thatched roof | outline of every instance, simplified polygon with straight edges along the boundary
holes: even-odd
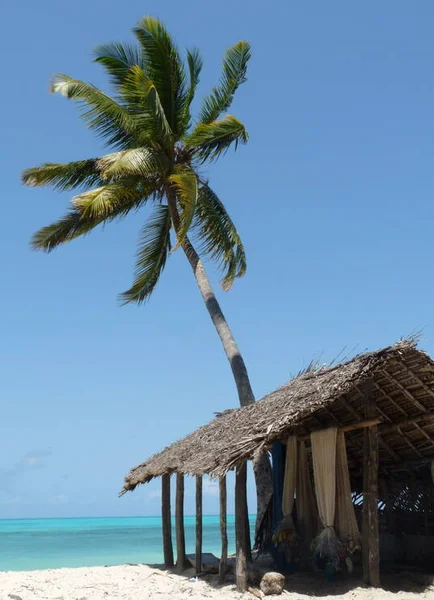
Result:
[[[269,448],[275,440],[285,438],[291,431],[302,434],[331,425],[345,426],[364,419],[363,389],[369,379],[376,402],[378,414],[384,424],[380,424],[380,462],[390,468],[401,468],[406,462],[434,456],[434,422],[430,417],[434,410],[434,362],[426,353],[418,349],[414,340],[406,340],[381,350],[357,356],[348,362],[332,367],[316,369],[301,374],[252,405],[223,412],[206,425],[178,441],[131,470],[125,479],[123,493],[164,474],[177,472],[193,475],[209,474],[213,476],[223,475],[245,459],[251,459],[259,449]],[[361,430],[347,434],[349,460],[359,460],[361,456]]]

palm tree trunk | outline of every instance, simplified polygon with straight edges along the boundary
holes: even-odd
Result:
[[[203,264],[194,248],[188,239],[181,245],[193,271],[197,284],[211,319],[221,340],[224,350],[229,361],[238,392],[239,401],[241,406],[247,406],[255,401],[246,366],[228,323],[216,298]]]
[[[234,380],[237,388],[240,406],[246,406],[253,403],[255,399],[245,363],[228,323],[214,293],[203,263],[186,235],[182,244],[182,248],[193,271],[198,287],[211,319],[220,338],[225,352],[230,364]],[[257,504],[256,534],[271,500],[272,492],[272,477],[270,460],[267,453],[263,453],[254,459],[253,464],[256,486]],[[179,231],[180,221],[175,198],[168,194],[168,204],[175,231]]]

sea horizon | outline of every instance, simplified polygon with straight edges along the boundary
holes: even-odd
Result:
[[[87,515],[83,516],[57,517],[0,517],[0,521],[33,520],[41,520],[72,519],[119,519],[126,518],[124,519],[135,518],[160,518],[162,515],[157,514],[155,515],[112,515],[90,516]],[[220,516],[215,513],[205,514],[204,512],[203,517],[215,517]],[[196,515],[195,514],[184,514],[185,518],[189,517],[193,517]],[[227,516],[236,516],[231,513],[227,513]],[[256,516],[252,514],[251,517]]]
[[[20,571],[75,567],[110,566],[128,564],[163,564],[161,517],[150,515],[130,517],[57,517],[0,519],[0,571]],[[220,532],[220,520],[218,515],[204,515],[203,520],[203,552],[209,552],[219,556],[221,547]],[[195,515],[185,516],[185,534],[187,554],[193,554],[195,550]],[[235,515],[228,515],[228,549],[231,554],[235,549]],[[175,551],[175,540],[174,517],[172,517],[173,545]],[[251,515],[251,522],[253,527],[255,517]]]

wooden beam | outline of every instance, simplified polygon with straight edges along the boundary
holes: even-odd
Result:
[[[421,458],[423,457],[422,453],[420,452],[408,438],[406,434],[402,432],[401,428],[397,428],[397,430],[398,432],[410,448]]]
[[[379,430],[381,434],[391,432],[399,428],[417,423],[421,421],[426,421],[434,419],[434,412],[424,412],[424,413],[411,417],[407,416],[406,418],[399,421],[386,424],[380,426]]]
[[[398,463],[402,461],[402,459],[380,436],[379,438],[379,443],[389,454],[395,461],[395,462],[399,462]]]
[[[362,418],[359,413],[348,401],[343,395],[339,399],[340,403],[349,411],[356,420]],[[357,386],[353,386],[360,395],[362,393],[358,390]]]
[[[432,437],[416,422],[413,422],[414,425],[420,432],[429,442],[431,446],[434,446],[434,441]]]
[[[344,407],[357,419],[363,420],[363,418],[360,412],[355,409],[343,396],[339,400]],[[379,441],[381,445],[397,462],[401,460],[399,456],[393,451],[385,441],[380,438]],[[355,384],[354,387],[361,398],[364,403],[364,396],[360,389]],[[390,420],[387,415],[383,413],[377,406],[377,410],[385,420]],[[347,450],[348,452],[349,441],[348,439],[346,440],[347,446]]]
[[[385,370],[379,371],[393,384],[415,405],[418,409],[424,412],[427,412],[427,408],[416,398],[401,384],[397,378],[389,373]]]
[[[219,489],[220,511],[220,528],[222,547],[219,568],[219,577],[220,583],[224,583],[226,574],[227,566],[228,543],[227,528],[227,499],[226,476],[219,477]]]
[[[381,438],[379,438],[379,442],[381,446],[385,449],[396,462],[399,462],[401,459],[395,451],[390,447],[388,443]],[[348,411],[350,411],[352,415],[359,419],[363,419],[361,415],[345,398],[341,398],[342,403]],[[364,409],[365,396],[358,386],[354,385],[355,390],[363,402],[362,408]],[[377,406],[375,407],[385,421],[390,421],[390,418]],[[347,444],[348,446],[348,439]]]
[[[396,409],[400,411],[403,415],[408,416],[408,414],[390,395],[377,383],[379,382],[374,382],[374,387],[378,392],[382,394],[382,396],[388,400]]]
[[[185,545],[184,516],[184,475],[177,472],[176,479],[176,504],[175,511],[176,533],[177,559],[176,567],[178,572],[182,572],[186,568],[187,564]]]
[[[396,462],[400,462],[402,460],[397,453],[381,438],[379,438],[379,442],[382,447],[389,453]],[[344,398],[340,398],[341,402],[357,419],[362,419],[361,414]],[[376,408],[377,412],[379,412],[382,418],[386,421],[390,421],[390,418],[377,405]],[[364,395],[357,385],[353,385],[360,397],[364,404]]]
[[[247,496],[246,487],[247,475],[246,462],[242,462],[244,463],[236,468],[235,495],[235,514],[236,536],[236,584],[238,592],[245,592],[247,588],[247,552],[246,543],[247,539],[246,524],[246,508],[247,504],[246,500]]]
[[[434,454],[430,455],[427,455],[417,459],[411,459],[403,461],[401,464],[404,470],[408,467],[413,468],[411,467],[423,465],[427,463],[430,463],[434,461]]]
[[[164,564],[166,568],[172,568],[174,565],[171,522],[170,489],[170,474],[166,474],[162,476],[162,524],[163,542]]]
[[[374,425],[364,430],[363,481],[363,518],[362,539],[363,561],[363,579],[366,584],[375,587],[380,587],[379,529],[378,524],[378,474],[379,462],[378,439],[378,427]],[[368,383],[365,392],[365,417],[369,418],[376,414],[375,402],[371,384]]]
[[[418,382],[428,395],[430,395],[433,399],[434,395],[434,391],[426,385],[424,381],[410,368],[405,364],[402,362],[395,361],[395,364],[399,365],[399,368],[405,370],[414,380]]]
[[[376,417],[357,422],[344,426],[338,428],[338,432],[347,432],[367,428],[375,426],[382,422],[380,418]],[[310,439],[310,434],[308,435],[298,436],[297,439],[299,441],[306,441]]]
[[[197,574],[201,573],[202,569],[202,476],[196,476],[196,543],[195,564],[196,572]]]

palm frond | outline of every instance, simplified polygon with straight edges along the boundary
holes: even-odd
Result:
[[[140,147],[109,154],[102,157],[97,161],[97,166],[101,174],[101,178],[106,180],[119,179],[129,175],[135,175],[153,179],[164,176],[165,172],[169,167],[169,163],[166,157],[162,153],[146,147]]]
[[[143,69],[148,77],[154,84],[162,105],[167,120],[175,136],[179,136],[182,125],[182,111],[185,100],[185,71],[177,49],[171,37],[161,21],[155,18],[147,16],[141,19],[137,27],[133,31],[141,46],[143,54]]]
[[[210,123],[216,120],[223,112],[227,111],[231,104],[236,91],[241,84],[246,81],[247,64],[251,56],[251,52],[250,43],[242,41],[227,49],[223,61],[222,73],[219,86],[213,89],[212,93],[204,98],[200,115],[200,122],[205,123]]]
[[[178,202],[181,208],[180,215],[180,226],[176,232],[177,238],[177,244],[174,250],[180,247],[184,241],[193,219],[197,201],[198,187],[197,177],[194,171],[188,168],[179,168],[174,174],[170,175],[168,179],[175,189]]]
[[[46,186],[52,186],[56,189],[63,191],[80,187],[86,188],[92,186],[101,184],[102,180],[100,176],[98,165],[98,159],[90,159],[67,163],[45,163],[40,166],[27,169],[22,173],[21,178],[23,184],[33,187]]]
[[[42,228],[35,233],[32,238],[31,243],[32,248],[36,250],[42,250],[48,253],[60,245],[87,234],[103,222],[103,219],[99,219],[83,218],[81,211],[72,208],[64,217],[48,226]]]
[[[142,54],[139,47],[123,43],[109,43],[107,44],[98,46],[94,51],[95,61],[103,66],[109,75],[113,84],[117,87],[123,84],[130,68],[136,66],[142,67]]]
[[[200,80],[200,74],[202,70],[203,66],[203,60],[198,49],[194,48],[191,50],[187,50],[187,61],[189,72],[189,76],[190,82],[187,97],[188,106],[190,104],[194,97],[195,92]]]
[[[108,145],[114,145],[122,148],[140,145],[148,139],[147,123],[137,114],[132,114],[112,98],[104,93],[95,86],[59,73],[54,79],[52,85],[52,91],[78,102],[81,110],[82,117],[91,129],[95,130]]]
[[[99,225],[125,216],[132,210],[139,208],[153,192],[141,186],[128,188],[120,183],[114,183],[98,189],[76,196],[72,201],[73,207],[64,217],[48,226],[42,228],[33,235],[31,245],[34,249],[50,252],[60,245],[87,234]]]
[[[171,225],[171,221],[167,205],[161,205],[156,207],[153,214],[142,230],[137,256],[135,276],[133,286],[121,295],[121,299],[126,303],[132,302],[141,303],[149,299],[156,285],[165,266],[171,246],[170,235]]]
[[[187,148],[191,149],[198,158],[203,161],[209,159],[213,160],[219,157],[219,155],[227,151],[233,143],[236,149],[239,143],[246,143],[248,140],[248,134],[243,124],[231,115],[226,115],[223,119],[217,120],[210,123],[199,123],[194,130],[185,140],[185,144]]]
[[[189,73],[189,86],[185,98],[183,110],[184,117],[183,118],[183,130],[181,134],[187,131],[190,126],[191,120],[191,115],[190,108],[200,79],[200,75],[203,65],[203,61],[198,49],[195,48],[191,50],[187,50],[187,61]]]
[[[134,66],[130,68],[120,89],[123,98],[126,99],[127,103],[135,106],[142,115],[146,114],[155,139],[167,145],[169,142],[172,147],[172,130],[168,121],[157,89],[154,83],[139,66]]]
[[[221,283],[223,289],[227,290],[232,286],[234,279],[243,276],[246,271],[246,258],[244,248],[239,233],[221,201],[212,189],[207,184],[202,183],[199,189],[197,206],[194,221],[194,229],[201,245],[200,250],[216,261],[220,269],[225,273]]]
[[[74,207],[78,209],[84,218],[109,220],[120,214],[126,215],[133,208],[138,208],[155,192],[155,188],[151,185],[147,185],[135,178],[128,179],[124,179],[110,183],[98,188],[76,195],[71,201]]]

